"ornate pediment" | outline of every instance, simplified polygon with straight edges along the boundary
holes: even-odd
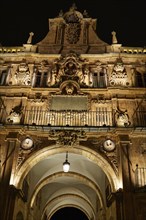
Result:
[[[59,15],[55,18],[51,19],[49,19],[49,31],[45,38],[37,44],[39,53],[61,54],[65,54],[72,50],[75,52],[80,53],[92,53],[94,54],[99,52],[100,53],[104,53],[106,52],[106,48],[108,44],[101,40],[96,34],[96,19],[94,19],[90,18],[86,10],[83,11],[83,13],[78,11],[74,3],[73,5],[67,12],[63,13],[63,11],[60,11]]]

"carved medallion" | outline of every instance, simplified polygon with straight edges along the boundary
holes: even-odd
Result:
[[[65,146],[72,146],[76,144],[81,140],[86,139],[86,135],[84,131],[80,130],[81,131],[73,130],[50,130],[48,137],[50,139],[56,140],[56,144],[62,145]]]

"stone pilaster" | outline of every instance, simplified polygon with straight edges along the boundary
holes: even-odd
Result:
[[[14,155],[16,147],[17,137],[18,133],[14,132],[11,132],[7,135],[6,140],[6,145],[2,147],[5,147],[4,154],[4,159],[2,162],[2,167],[1,186],[1,193],[0,191],[1,197],[1,219],[4,220],[10,220],[12,219],[12,215],[11,210],[13,210],[12,206],[14,203],[14,196],[15,192],[10,185],[10,180],[12,172],[12,168],[13,164]]]
[[[121,156],[121,169],[123,180],[123,216],[123,220],[136,220],[135,218],[134,209],[133,192],[132,175],[132,162],[130,152],[130,141],[128,135],[121,135],[120,138]]]

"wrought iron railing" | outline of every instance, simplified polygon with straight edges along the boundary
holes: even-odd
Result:
[[[37,111],[33,110],[35,111],[26,111],[24,117],[23,122],[24,120],[24,124],[30,124],[43,125],[62,126],[67,126],[65,125],[74,126],[111,126],[113,125],[112,116],[112,111],[103,111],[99,112],[91,111],[90,112],[84,111]]]
[[[136,166],[135,175],[135,183],[136,187],[142,187],[146,186],[146,168],[139,168],[137,164]]]
[[[137,111],[134,118],[134,125],[135,125],[138,126],[136,125],[142,126],[146,126],[146,111]]]
[[[38,109],[24,110],[21,113],[12,111],[9,113],[6,112],[5,108],[1,108],[0,111],[0,123],[3,124],[14,124],[29,125],[54,126],[68,126],[66,125],[73,126],[116,126],[115,114],[111,109],[110,111],[105,108],[101,108],[101,110],[95,111],[47,111],[37,108]],[[131,127],[146,127],[146,111],[139,111],[134,115],[133,120],[128,126]]]
[[[105,109],[101,111],[52,111],[32,110],[26,110],[21,113],[23,114],[18,114],[14,112],[7,114],[6,113],[4,109],[0,109],[0,122],[4,124],[13,124],[34,125],[39,125],[43,126],[47,125],[54,126],[68,126],[66,125],[73,126],[113,126],[113,120],[112,111],[108,111]]]

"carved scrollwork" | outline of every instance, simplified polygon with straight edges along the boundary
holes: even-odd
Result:
[[[112,151],[114,152],[107,152],[106,155],[110,161],[113,167],[117,174],[118,174],[118,162],[117,151]]]
[[[68,80],[64,82],[60,85],[60,92],[57,94],[72,95],[85,95],[85,93],[83,93],[80,91],[80,87],[78,83],[72,80]]]
[[[100,150],[110,162],[116,173],[117,175],[118,173],[118,163],[117,148],[115,147],[109,146],[109,151],[107,147],[107,150],[104,146],[105,141],[109,141],[111,139],[107,139],[105,140],[104,140],[100,147]],[[114,143],[113,141],[110,142]]]
[[[24,141],[27,136],[23,136],[25,135],[21,136],[20,140],[21,144],[20,144],[18,156],[17,161],[17,168],[21,166],[26,159],[35,151],[38,150],[43,147],[47,145],[47,146],[50,145],[49,140],[44,139],[46,138],[42,139],[44,138],[30,137],[33,138],[34,142],[33,146],[29,149],[28,147],[28,149],[24,149],[22,146],[23,141]]]
[[[67,26],[67,31],[66,33],[67,39],[70,44],[74,44],[78,42],[79,40],[81,29],[81,24],[78,22],[74,23],[68,23]]]
[[[49,68],[49,64],[47,60],[42,60],[38,66],[39,73],[40,72],[47,72]]]
[[[116,140],[114,137],[113,141],[110,137],[105,137],[101,136],[103,137],[91,137],[87,139],[87,143],[85,142],[84,141],[84,145],[90,146],[93,149],[102,155],[109,163],[113,168],[116,174],[118,175],[118,160],[117,147],[111,148],[113,149],[106,150],[106,148],[104,148],[104,145],[105,141],[110,140],[112,140],[114,144],[115,142],[116,144]]]
[[[62,56],[60,60],[56,63],[58,71],[56,78],[57,83],[58,82],[62,82],[66,80],[74,80],[80,83],[84,80],[83,79],[82,65],[84,61],[78,55],[74,53],[70,53],[70,54],[66,56]]]
[[[80,130],[76,131],[72,130],[50,130],[48,137],[49,139],[56,140],[56,144],[62,145],[65,146],[71,146],[75,145],[81,140],[82,140],[86,139],[86,135],[84,131]]]

